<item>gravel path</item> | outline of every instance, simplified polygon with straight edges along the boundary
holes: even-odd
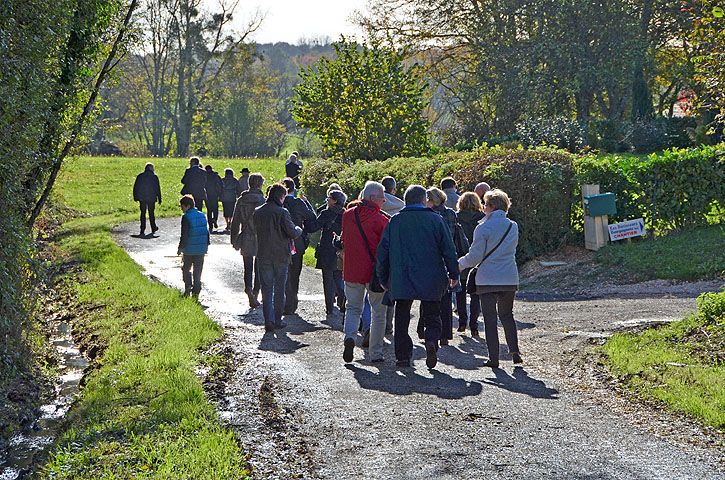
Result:
[[[228,235],[215,234],[205,263],[201,301],[208,314],[225,328],[225,339],[214,348],[227,354],[232,366],[225,381],[210,388],[223,418],[238,434],[250,454],[250,462],[258,478],[492,479],[525,478],[606,479],[702,479],[725,478],[725,454],[711,444],[719,439],[691,421],[631,401],[607,385],[608,378],[594,360],[591,345],[624,326],[674,320],[695,309],[695,293],[683,288],[684,296],[648,291],[634,296],[630,288],[609,289],[603,299],[553,300],[541,292],[521,293],[515,305],[524,367],[514,369],[503,345],[501,370],[481,367],[487,358],[484,340],[456,333],[450,346],[441,348],[438,367],[428,371],[422,344],[415,345],[413,369],[395,369],[391,335],[386,338],[385,364],[371,364],[362,349],[356,347],[354,362],[345,366],[342,359],[341,315],[325,317],[320,273],[306,267],[302,273],[299,316],[286,316],[287,329],[265,334],[260,310],[250,311],[243,293],[241,256],[230,247]],[[180,219],[160,219],[157,237],[145,239],[131,237],[138,225],[125,223],[114,231],[114,238],[151,277],[182,290],[180,260],[175,256]]]

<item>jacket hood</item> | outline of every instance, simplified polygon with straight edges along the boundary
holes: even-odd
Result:
[[[370,202],[364,200],[354,205],[361,208],[358,208],[358,213],[361,220],[371,216],[378,215],[381,209],[376,205]]]
[[[259,204],[265,201],[265,198],[261,190],[254,190],[247,190],[243,192],[239,198],[239,202],[240,201],[245,204]]]
[[[457,213],[458,220],[462,222],[473,223],[478,221],[485,217],[485,215],[483,212],[477,211],[460,210]]]
[[[328,209],[335,213],[339,215],[340,214],[344,213],[345,210],[343,206],[339,205],[337,205],[329,206],[328,204],[327,209]]]

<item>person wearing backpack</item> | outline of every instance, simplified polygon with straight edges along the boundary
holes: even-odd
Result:
[[[479,296],[484,319],[485,333],[489,355],[489,359],[485,365],[496,369],[499,365],[499,342],[497,325],[498,319],[502,323],[508,348],[514,364],[522,363],[518,342],[516,325],[513,314],[513,305],[519,279],[515,256],[518,239],[518,225],[506,217],[511,203],[507,194],[499,189],[494,189],[484,194],[484,212],[487,216],[474,230],[473,241],[468,254],[458,260],[460,270],[477,267],[475,278],[476,292]]]

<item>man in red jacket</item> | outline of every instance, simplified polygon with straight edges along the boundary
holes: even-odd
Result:
[[[388,218],[380,209],[385,201],[385,189],[381,183],[368,181],[361,193],[361,202],[344,212],[342,220],[342,241],[345,251],[343,267],[343,277],[347,302],[345,317],[345,334],[343,360],[350,363],[353,358],[353,351],[355,344],[355,337],[363,307],[365,292],[368,291],[372,312],[369,346],[371,362],[382,362],[386,315],[386,307],[382,303],[384,292],[375,292],[370,289],[370,283],[374,268],[373,262],[382,233],[388,222]]]

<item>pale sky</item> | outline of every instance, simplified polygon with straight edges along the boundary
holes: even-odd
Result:
[[[349,21],[349,17],[355,9],[365,11],[366,0],[269,0],[265,2],[260,0],[241,0],[234,16],[235,22],[240,28],[249,17],[249,12],[253,12],[257,8],[266,15],[261,27],[250,38],[258,43],[265,43],[286,42],[295,45],[301,37],[312,38],[323,36],[328,36],[333,41],[337,40],[341,33],[350,38],[357,36],[358,41],[362,39],[361,30]]]

